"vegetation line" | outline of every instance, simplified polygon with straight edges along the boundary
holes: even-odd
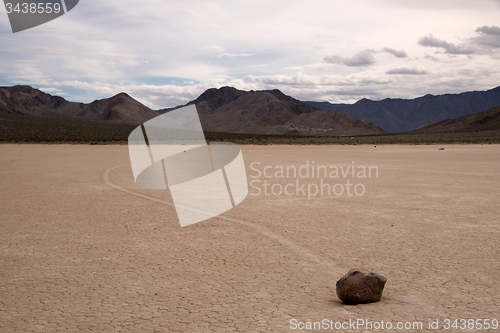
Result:
[[[7,143],[64,143],[87,144],[126,144],[130,133],[137,125],[131,125],[71,119],[61,119],[34,117],[11,114],[0,114],[0,142]],[[292,144],[305,145],[310,144],[314,145],[321,144],[346,144],[350,145],[363,144],[428,144],[451,143],[500,143],[500,131],[496,130],[488,131],[453,132],[435,133],[412,133],[354,136],[339,136],[335,137],[323,136],[309,136],[250,134],[207,132],[205,134],[207,141],[222,142],[232,142],[238,144],[255,144],[259,145],[274,144],[282,144],[287,145]]]

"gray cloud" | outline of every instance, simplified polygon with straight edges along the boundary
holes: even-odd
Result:
[[[444,53],[451,55],[460,55],[483,54],[491,53],[491,49],[500,48],[500,28],[496,26],[483,26],[477,28],[475,32],[477,36],[468,39],[467,42],[458,45],[436,38],[431,34],[420,38],[418,44],[424,46],[444,49]]]
[[[390,70],[386,72],[386,74],[393,75],[418,75],[427,74],[427,72],[422,68],[412,67],[414,68],[395,68]]]
[[[91,0],[92,6],[77,7],[63,20],[57,20],[25,33],[12,35],[6,15],[0,24],[0,85],[23,83],[59,90],[70,100],[88,102],[124,91],[156,108],[179,105],[196,98],[207,88],[229,85],[245,90],[280,89],[294,97],[330,99],[334,101],[353,102],[364,96],[397,97],[415,97],[428,93],[460,92],[498,86],[497,64],[500,60],[500,48],[496,48],[498,37],[494,12],[488,1],[453,0],[443,1],[428,0],[408,2],[388,0],[364,2],[365,10],[358,11],[359,4],[348,2],[339,7],[331,1],[320,0],[321,5],[311,6],[305,2],[298,2],[291,6],[282,6],[282,11],[269,11],[267,2],[255,2],[251,7],[242,2],[226,1],[210,1],[180,2],[175,7],[160,1],[145,2],[140,6],[123,6],[124,0],[97,1]],[[487,56],[473,62],[462,55],[446,54],[456,58],[446,59],[443,48],[423,47],[417,44],[419,38],[431,33],[462,48],[462,43]],[[400,32],[407,28],[405,20],[391,22],[391,29],[381,22],[408,15],[425,24],[413,26],[411,33],[417,34],[412,44],[405,46],[408,37]],[[439,10],[450,32],[459,31],[466,25],[470,30],[459,40],[437,34],[443,23],[438,20],[427,20]],[[425,67],[429,75],[391,75],[384,73],[394,67]],[[397,58],[398,53],[385,53],[391,48],[407,51],[408,58]],[[461,19],[447,20],[453,1],[453,16]],[[459,73],[457,69],[467,69],[477,74]],[[323,45],[325,50],[311,49],[311,45]],[[443,61],[430,61],[426,53]],[[370,37],[366,35],[366,26],[370,29]],[[295,22],[302,22],[299,31]],[[478,16],[484,20],[475,23]]]
[[[479,27],[474,31],[479,34],[479,36],[471,38],[471,43],[472,43],[484,48],[500,48],[500,28],[496,26],[487,27],[489,26],[482,26],[484,27]]]
[[[393,55],[398,58],[405,58],[407,57],[407,53],[403,50],[396,50],[388,47],[384,47],[382,50],[385,52],[389,53]]]
[[[324,61],[331,63],[340,63],[350,67],[364,67],[373,65],[376,61],[372,53],[373,52],[369,50],[365,50],[356,54],[350,58],[346,57],[334,56],[324,57]]]
[[[484,27],[479,27],[474,31],[477,32],[482,33],[490,35],[496,35],[500,36],[500,28],[495,26],[487,27],[489,26],[482,26]]]
[[[424,58],[427,59],[435,61],[439,61],[439,59],[430,55],[425,55]]]
[[[468,55],[476,53],[476,50],[470,45],[465,44],[457,45],[447,42],[447,41],[436,38],[431,34],[420,38],[418,44],[427,47],[444,48],[444,53],[456,55]]]

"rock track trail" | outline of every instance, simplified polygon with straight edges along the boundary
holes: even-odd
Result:
[[[303,258],[307,258],[308,261],[325,266],[333,266],[333,264],[327,262],[318,255],[300,245],[296,242],[274,232],[263,226],[253,222],[229,216],[225,215],[220,215],[214,218],[224,221],[238,224],[249,227],[259,234],[272,240],[275,241],[291,250]],[[150,196],[135,192],[125,188],[113,182],[111,176],[112,171],[118,168],[128,165],[127,162],[113,167],[106,170],[103,175],[103,180],[105,184],[115,189],[140,198],[169,206],[174,207],[173,203]]]

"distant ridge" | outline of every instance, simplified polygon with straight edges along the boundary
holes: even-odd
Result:
[[[490,90],[482,91],[465,92],[460,94],[428,95],[413,99],[393,99],[389,98],[379,101],[374,101],[367,99],[363,99],[353,104],[334,104],[327,102],[304,102],[324,110],[336,110],[354,117],[375,123],[391,133],[395,133],[411,131],[427,124],[443,120],[456,118],[491,109],[500,105],[500,86]]]
[[[58,96],[52,96],[30,86],[22,85],[24,86],[0,87],[0,112],[11,114],[50,118],[68,118],[84,120],[104,121],[109,122],[127,124],[140,124],[158,115],[156,112],[148,108],[125,93],[121,93],[109,98],[95,101],[89,104],[74,102],[70,102],[63,98]]]
[[[413,131],[415,133],[429,133],[452,132],[461,132],[484,131],[500,131],[500,105],[499,107],[454,119],[448,119],[426,125],[419,128]]]

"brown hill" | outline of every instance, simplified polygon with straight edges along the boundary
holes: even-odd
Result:
[[[0,87],[0,105],[1,111],[11,114],[26,115],[40,117],[53,117],[57,118],[65,116],[75,116],[84,109],[84,103],[78,103],[70,102],[59,96],[52,96],[30,86],[14,86],[12,87]]]
[[[187,105],[196,104],[198,112],[202,114],[209,114],[215,112],[219,108],[235,100],[246,92],[239,90],[232,87],[223,87],[219,89],[213,88],[207,90],[203,93],[196,99],[188,103]]]
[[[87,107],[77,115],[80,117],[130,124],[141,124],[150,119],[155,117],[159,114],[150,109],[131,97],[125,93],[121,93],[107,99],[97,100],[87,105]]]
[[[330,136],[382,134],[387,132],[375,124],[357,119],[335,111],[323,111],[311,105],[304,103],[284,94],[280,90],[262,91],[243,91],[230,87],[223,87],[219,89],[210,89],[188,104],[196,104],[204,131],[236,133],[263,134],[324,135]]]
[[[448,119],[426,125],[419,128],[411,132],[420,133],[454,132],[490,131],[495,131],[500,130],[500,106],[499,106],[492,109],[457,118],[455,119]]]
[[[110,98],[95,101],[88,104],[74,102],[70,102],[61,97],[48,94],[29,86],[15,86],[11,87],[0,87],[0,112],[11,114],[50,118],[68,118],[85,120],[104,121],[127,124],[140,124],[158,115],[155,111],[151,110],[128,95],[124,93],[119,94]]]

